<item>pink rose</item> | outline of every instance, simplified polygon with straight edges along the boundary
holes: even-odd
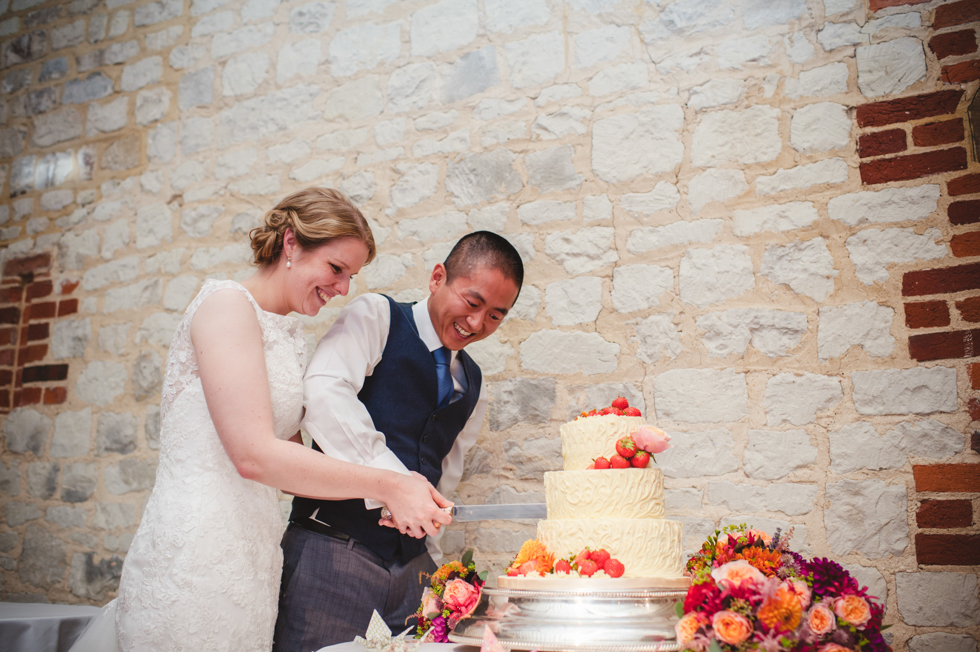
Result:
[[[871,617],[870,607],[866,600],[856,595],[849,595],[837,598],[834,602],[834,610],[836,614],[850,624],[861,630]]]
[[[810,630],[819,637],[823,636],[833,630],[836,625],[836,618],[833,612],[827,606],[822,603],[818,603],[809,611],[806,617],[806,622]]]
[[[762,582],[766,579],[762,572],[757,569],[745,560],[736,560],[725,564],[711,571],[711,576],[720,586],[724,580],[732,585],[737,586],[745,582]]]
[[[422,613],[423,617],[428,618],[434,613],[441,614],[443,610],[443,601],[437,594],[428,587],[425,587],[422,597]]]
[[[669,447],[670,437],[663,430],[650,426],[643,426],[633,433],[632,437],[638,449],[644,450],[652,454],[661,453]]]
[[[462,579],[456,578],[448,582],[445,587],[443,593],[443,600],[446,606],[451,610],[457,613],[461,617],[468,615],[474,610],[479,602],[480,595],[480,591]]]
[[[707,617],[703,614],[699,612],[689,612],[682,617],[675,625],[675,631],[678,643],[682,646],[685,646],[693,641],[698,629],[702,626],[707,623]]]
[[[805,581],[799,580],[792,580],[791,583],[799,600],[801,608],[804,610],[809,606],[812,596],[812,592],[809,586]]]

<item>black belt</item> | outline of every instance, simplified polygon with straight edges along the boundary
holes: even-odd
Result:
[[[311,532],[323,535],[343,541],[350,541],[351,537],[338,529],[326,524],[311,518],[301,518],[296,520],[289,520],[291,524]]]

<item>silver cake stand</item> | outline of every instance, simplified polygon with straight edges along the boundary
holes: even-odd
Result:
[[[459,622],[448,636],[451,642],[480,646],[486,628],[491,628],[503,648],[521,650],[562,651],[587,650],[601,652],[675,652],[680,649],[676,642],[674,626],[677,621],[675,604],[685,598],[686,588],[582,589],[566,590],[501,588],[484,588],[480,603],[472,614]]]

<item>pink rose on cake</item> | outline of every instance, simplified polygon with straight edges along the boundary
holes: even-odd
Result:
[[[664,451],[669,447],[670,437],[664,431],[652,426],[643,426],[633,433],[632,437],[638,449],[643,450],[655,455]]]
[[[480,598],[480,590],[463,580],[458,578],[448,581],[443,592],[443,600],[446,606],[452,611],[459,615],[460,618],[470,614],[476,607]]]

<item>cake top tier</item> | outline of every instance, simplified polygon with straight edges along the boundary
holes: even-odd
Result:
[[[564,463],[563,470],[585,470],[597,457],[606,456],[615,451],[615,444],[619,439],[631,435],[645,425],[643,417],[631,417],[611,415],[603,415],[579,418],[563,425],[560,430]]]

